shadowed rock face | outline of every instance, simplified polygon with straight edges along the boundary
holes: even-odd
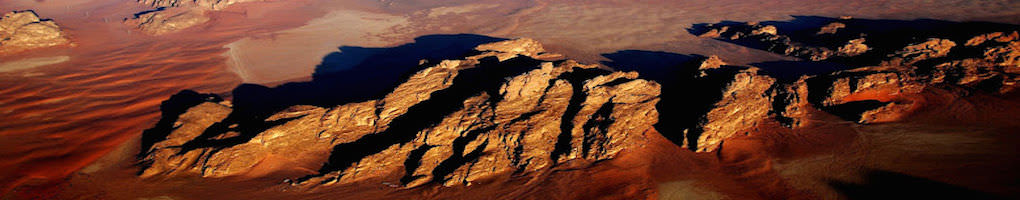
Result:
[[[0,53],[7,52],[14,52],[38,48],[70,44],[70,41],[57,24],[51,20],[45,19],[40,19],[36,12],[30,11],[15,11],[4,14],[0,21]]]
[[[480,45],[476,55],[459,60],[445,60],[412,75],[384,98],[330,107],[294,106],[267,117],[264,127],[243,127],[237,124],[220,127],[214,124],[227,118],[233,108],[231,104],[214,98],[186,109],[176,120],[174,128],[147,131],[147,135],[168,135],[154,143],[141,158],[147,165],[141,175],[145,177],[156,176],[197,175],[205,177],[224,177],[248,174],[265,163],[279,163],[308,168],[318,168],[320,173],[299,179],[298,184],[307,185],[350,183],[369,178],[390,177],[408,188],[434,182],[446,185],[466,185],[483,178],[511,174],[528,174],[568,162],[588,163],[611,158],[628,148],[639,148],[646,143],[646,134],[656,134],[652,127],[658,117],[655,105],[659,99],[659,85],[653,82],[637,79],[637,73],[614,72],[570,61],[542,61],[534,58],[552,55],[543,52],[541,45],[530,38]],[[234,145],[208,145],[236,139],[252,131],[256,135],[247,141],[225,142]],[[225,129],[222,134],[210,136],[214,129]]]

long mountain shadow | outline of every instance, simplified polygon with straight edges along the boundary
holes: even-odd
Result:
[[[248,142],[260,132],[292,119],[284,119],[266,122],[266,119],[272,115],[294,105],[311,105],[323,107],[330,107],[343,104],[381,98],[409,76],[422,68],[419,62],[435,63],[440,60],[461,58],[474,52],[473,48],[478,45],[505,40],[481,35],[460,34],[456,35],[432,35],[417,37],[413,43],[387,48],[372,48],[345,46],[339,47],[339,51],[327,55],[316,68],[311,81],[305,82],[288,83],[273,88],[252,84],[243,84],[231,91],[233,110],[225,119],[210,126],[199,136],[181,146],[181,153],[200,148],[213,148],[217,150]],[[161,108],[164,114],[179,114],[199,99],[210,98],[185,91],[164,103]],[[164,126],[157,126],[146,131],[143,136],[143,155],[154,142],[164,139],[173,129],[172,120]],[[240,136],[221,138],[223,134],[231,131],[238,132]],[[173,117],[163,117],[168,120]]]
[[[636,50],[626,50],[602,55],[611,60],[602,63],[615,69],[623,71],[636,71],[640,74],[640,78],[655,81],[661,85],[661,101],[655,106],[659,113],[659,120],[655,127],[662,135],[677,145],[682,145],[686,139],[689,148],[694,150],[697,146],[696,142],[701,133],[697,128],[703,115],[710,111],[713,103],[721,99],[720,88],[725,85],[732,76],[723,75],[706,78],[697,78],[700,61],[706,57],[699,55],[688,55],[665,52],[660,52]]]
[[[1003,197],[950,184],[912,176],[896,172],[879,170],[871,170],[866,173],[864,183],[853,183],[837,181],[829,181],[829,185],[839,193],[850,199],[983,199],[1008,199]]]

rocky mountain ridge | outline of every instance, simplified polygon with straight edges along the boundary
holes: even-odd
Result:
[[[435,182],[445,185],[469,185],[475,180],[505,174],[527,174],[567,162],[583,161],[588,163],[611,158],[628,148],[639,148],[644,142],[646,134],[657,134],[652,127],[659,117],[654,107],[658,100],[658,84],[638,79],[636,73],[614,72],[570,61],[543,61],[534,59],[549,56],[536,41],[527,38],[478,46],[480,54],[460,60],[446,60],[415,73],[382,99],[324,108],[311,106],[294,106],[267,118],[268,127],[262,127],[245,141],[233,142],[229,145],[207,145],[244,138],[247,132],[236,124],[217,124],[231,114],[231,104],[215,97],[183,92],[173,98],[194,100],[165,133],[166,137],[152,145],[142,159],[148,164],[141,176],[195,174],[205,177],[223,177],[247,174],[264,163],[287,162],[300,166],[319,167],[318,173],[298,180],[300,184],[311,185],[349,183],[369,178],[399,176],[394,182],[409,187]],[[156,134],[158,130],[150,129],[146,134]]]
[[[462,59],[437,62],[422,61],[424,67],[382,98],[328,107],[297,105],[250,120],[237,120],[239,107],[214,95],[183,92],[164,102],[164,118],[143,136],[143,177],[189,176],[216,177],[257,176],[291,165],[306,175],[287,180],[293,185],[307,187],[344,184],[380,179],[397,187],[416,187],[433,183],[446,186],[467,185],[493,177],[527,175],[562,165],[581,167],[612,158],[631,149],[643,148],[652,133],[680,139],[677,144],[698,152],[719,151],[726,139],[752,134],[757,127],[768,122],[778,122],[793,130],[811,123],[818,111],[858,123],[880,123],[900,120],[942,98],[956,98],[974,92],[1005,94],[1014,92],[1018,78],[1017,32],[980,33],[964,41],[936,38],[895,48],[872,43],[856,52],[872,52],[872,47],[888,51],[879,64],[787,79],[766,68],[727,65],[721,58],[710,56],[679,68],[694,67],[687,74],[671,74],[698,88],[685,100],[674,100],[688,111],[693,118],[662,118],[656,106],[661,100],[662,86],[634,72],[617,72],[600,65],[584,65],[546,52],[538,42],[528,38],[480,45],[473,54]],[[755,28],[748,35],[777,35],[781,30],[752,24]],[[683,130],[655,130],[656,123],[686,124]],[[832,34],[844,29],[830,23],[812,34]],[[801,43],[799,49],[823,49]],[[845,57],[855,57],[850,53],[831,53]],[[716,33],[727,33],[727,28],[719,28]],[[808,59],[821,57],[803,54]]]
[[[852,62],[859,57],[863,60],[874,59],[859,52],[868,52],[873,48],[861,43],[865,38],[847,40],[845,48],[835,52],[824,46],[814,46],[809,42],[792,42],[791,37],[780,34],[775,26],[752,23],[729,25],[707,25],[708,29],[699,36],[729,40],[741,40],[743,44],[760,47],[772,51],[809,60],[826,60],[861,65],[856,68],[815,75],[803,75],[793,80],[777,81],[769,71],[752,67],[744,69],[733,67],[721,81],[714,81],[723,91],[716,102],[696,126],[684,130],[684,146],[697,151],[715,151],[726,138],[744,135],[757,124],[766,120],[774,120],[793,128],[799,127],[808,117],[807,110],[821,110],[857,123],[872,123],[897,121],[926,106],[926,102],[937,100],[932,98],[951,98],[968,95],[971,91],[1004,94],[1013,92],[1020,77],[1020,63],[1017,59],[1020,42],[1017,31],[970,34],[968,39],[955,41],[941,38],[931,38],[898,48],[875,44],[870,45],[884,52],[876,65],[869,65]],[[810,33],[821,35],[833,34],[846,26],[831,22]],[[709,58],[702,65],[717,66],[720,61]],[[707,78],[703,72],[698,77],[702,79]],[[710,91],[706,96],[719,95]],[[847,60],[836,59],[832,56],[843,57]],[[839,20],[849,20],[853,18],[846,17]],[[838,40],[829,44],[840,44]]]

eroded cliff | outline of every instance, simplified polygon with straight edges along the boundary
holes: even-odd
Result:
[[[158,126],[146,132],[157,142],[142,145],[146,150],[142,158],[146,165],[142,176],[195,175],[206,177],[221,177],[251,175],[275,162],[317,170],[294,183],[309,186],[351,183],[370,178],[383,178],[407,187],[436,182],[446,185],[470,185],[473,181],[489,177],[532,173],[566,163],[584,164],[612,158],[626,149],[644,146],[646,134],[657,134],[652,127],[659,117],[654,105],[658,102],[659,84],[637,78],[637,73],[616,72],[567,60],[547,61],[535,59],[549,56],[535,40],[520,39],[478,46],[478,54],[461,60],[445,60],[412,75],[382,99],[340,105],[335,107],[293,106],[255,123],[232,123],[228,118],[237,113],[229,102],[214,97],[188,93],[166,102],[186,102],[175,119],[164,117],[164,127]]]

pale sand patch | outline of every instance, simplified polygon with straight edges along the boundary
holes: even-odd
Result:
[[[394,43],[377,36],[380,34],[389,32],[393,27],[407,23],[406,17],[384,14],[353,10],[336,10],[322,17],[309,21],[306,25],[296,28],[259,36],[249,37],[224,46],[230,49],[223,55],[228,58],[227,65],[247,83],[270,83],[308,77],[312,75],[316,66],[321,63],[322,59],[330,53],[338,51],[338,47],[345,45],[371,47],[388,45]]]
[[[681,180],[683,181],[678,181],[663,183],[658,186],[659,195],[659,199],[668,200],[696,199],[705,200],[709,200],[728,199],[725,195],[717,192],[708,190],[703,187],[699,187],[694,180]]]
[[[70,60],[70,56],[53,56],[51,57],[40,57],[24,59],[15,61],[7,62],[0,63],[0,72],[7,72],[20,70],[29,69],[41,66],[50,65],[65,62]]]
[[[472,4],[456,6],[447,6],[435,8],[428,9],[423,11],[418,11],[426,13],[428,18],[436,18],[445,15],[452,15],[463,14],[487,9],[491,9],[501,6],[498,4],[493,4],[475,3],[477,4]]]

